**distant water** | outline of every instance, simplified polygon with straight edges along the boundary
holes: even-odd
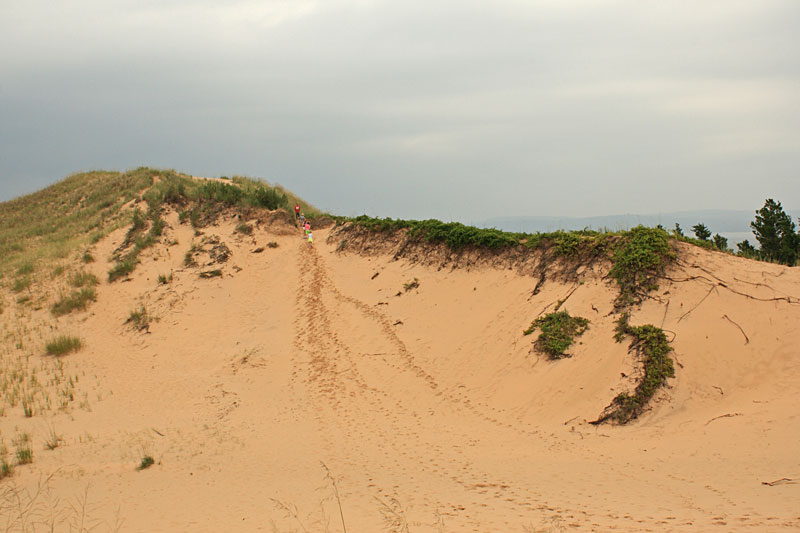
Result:
[[[714,235],[718,233],[728,239],[728,246],[736,250],[736,244],[746,239],[756,246],[757,242],[748,225],[755,219],[755,211],[739,210],[701,210],[658,214],[631,214],[589,217],[512,216],[488,219],[474,224],[480,227],[492,227],[506,231],[531,233],[564,230],[579,230],[584,229],[620,231],[629,229],[638,225],[653,227],[660,224],[667,229],[673,229],[676,223],[680,224],[685,235],[694,236],[690,228],[698,223],[704,223]],[[797,223],[800,210],[792,209],[786,211]]]

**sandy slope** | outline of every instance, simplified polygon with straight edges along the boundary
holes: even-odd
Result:
[[[56,509],[63,531],[79,516],[63,504],[87,502],[88,517],[99,530],[110,529],[119,515],[127,531],[342,531],[342,520],[333,490],[337,487],[347,531],[467,531],[608,531],[795,530],[800,528],[800,484],[762,485],[783,478],[800,479],[797,396],[800,391],[800,271],[682,246],[681,259],[655,296],[634,314],[632,322],[661,324],[673,336],[678,375],[641,420],[628,427],[589,426],[616,394],[629,387],[636,371],[626,345],[613,342],[615,287],[597,274],[578,286],[550,281],[533,297],[534,278],[499,269],[439,270],[381,256],[344,255],[317,230],[313,250],[296,234],[278,235],[259,228],[252,237],[235,234],[233,220],[205,230],[205,236],[217,235],[233,251],[220,278],[198,279],[198,272],[212,267],[184,268],[183,258],[195,236],[172,215],[168,239],[179,243],[149,251],[130,281],[102,285],[89,313],[60,319],[61,328],[80,332],[87,348],[69,357],[95,385],[90,410],[76,409],[49,417],[66,442],[54,451],[41,450],[47,423],[10,412],[0,423],[33,433],[36,459],[2,484],[29,491],[45,485],[27,519],[43,521]],[[592,322],[570,359],[550,363],[531,350],[532,338],[521,335],[532,319],[575,289],[564,307]],[[133,331],[123,322],[142,302],[157,319],[146,333]],[[99,244],[98,257],[107,257],[124,236],[122,230]],[[143,454],[152,454],[158,464],[142,472],[134,470]],[[175,272],[172,284],[157,285],[157,275]],[[420,286],[406,293],[402,286],[416,277]],[[92,268],[103,278],[108,265],[102,262]],[[279,246],[251,253],[271,240]]]

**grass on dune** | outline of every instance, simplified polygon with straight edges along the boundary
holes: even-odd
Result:
[[[51,313],[55,316],[61,316],[69,313],[75,310],[86,310],[90,302],[96,301],[96,290],[92,287],[84,287],[79,290],[76,290],[67,295],[62,295],[60,299],[51,307]]]
[[[78,247],[87,245],[128,221],[130,215],[120,208],[153,182],[153,170],[143,168],[123,173],[100,171],[75,174],[38,192],[8,201],[0,203],[0,272],[7,272],[11,270],[20,271],[27,275],[33,274],[37,265],[50,263],[54,260],[63,258]]]
[[[60,335],[46,343],[46,352],[48,355],[59,356],[64,355],[68,353],[75,352],[81,349],[83,345],[81,340],[76,337],[65,335]]]

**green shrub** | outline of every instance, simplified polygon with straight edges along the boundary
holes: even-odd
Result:
[[[154,464],[155,462],[152,456],[148,455],[144,455],[141,459],[139,466],[136,469],[140,471],[148,468]]]
[[[673,361],[669,356],[672,349],[663,330],[653,325],[631,326],[629,322],[629,313],[623,313],[617,323],[615,338],[620,343],[627,335],[633,338],[631,348],[643,362],[644,370],[644,376],[638,384],[632,394],[621,393],[616,396],[610,405],[599,418],[591,423],[597,424],[610,420],[622,424],[628,423],[639,416],[660,387],[666,384],[667,378],[674,377],[674,366]]]
[[[640,302],[643,294],[657,287],[657,277],[662,274],[666,266],[675,256],[670,247],[668,234],[662,229],[638,226],[624,233],[616,247],[613,258],[613,265],[610,273],[617,281],[620,289],[620,293],[616,301],[617,308],[621,308]]]
[[[48,355],[59,356],[80,350],[82,346],[82,342],[79,338],[65,335],[61,335],[49,341],[46,345],[46,352]]]
[[[94,257],[93,256],[89,250],[85,251],[81,258],[84,263],[90,263],[95,261]]]
[[[163,274],[159,275],[158,278],[158,283],[164,285],[165,285],[172,282],[173,280],[173,273],[170,273],[168,276]]]
[[[275,210],[288,205],[288,201],[286,195],[275,188],[261,186],[257,186],[247,194],[247,203],[255,207],[260,207]]]
[[[565,352],[573,343],[575,338],[582,335],[588,328],[589,320],[582,317],[573,317],[565,310],[547,314],[533,321],[528,329],[523,331],[524,335],[531,335],[537,328],[542,331],[534,345],[539,351],[545,352],[552,359],[559,359],[570,356]]]
[[[217,277],[221,277],[223,272],[219,269],[214,269],[216,270],[204,271],[199,273],[199,277],[205,279]]]

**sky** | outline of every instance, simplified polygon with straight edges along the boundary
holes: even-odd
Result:
[[[769,196],[791,208],[800,205],[800,5],[797,0],[508,0],[478,1],[266,0],[73,0],[69,2],[0,0],[0,202],[39,189],[74,172],[95,169],[123,170],[144,165],[174,169],[199,176],[246,175],[281,184],[321,208],[337,214],[472,221],[499,216],[586,216],[707,209],[758,209]]]

